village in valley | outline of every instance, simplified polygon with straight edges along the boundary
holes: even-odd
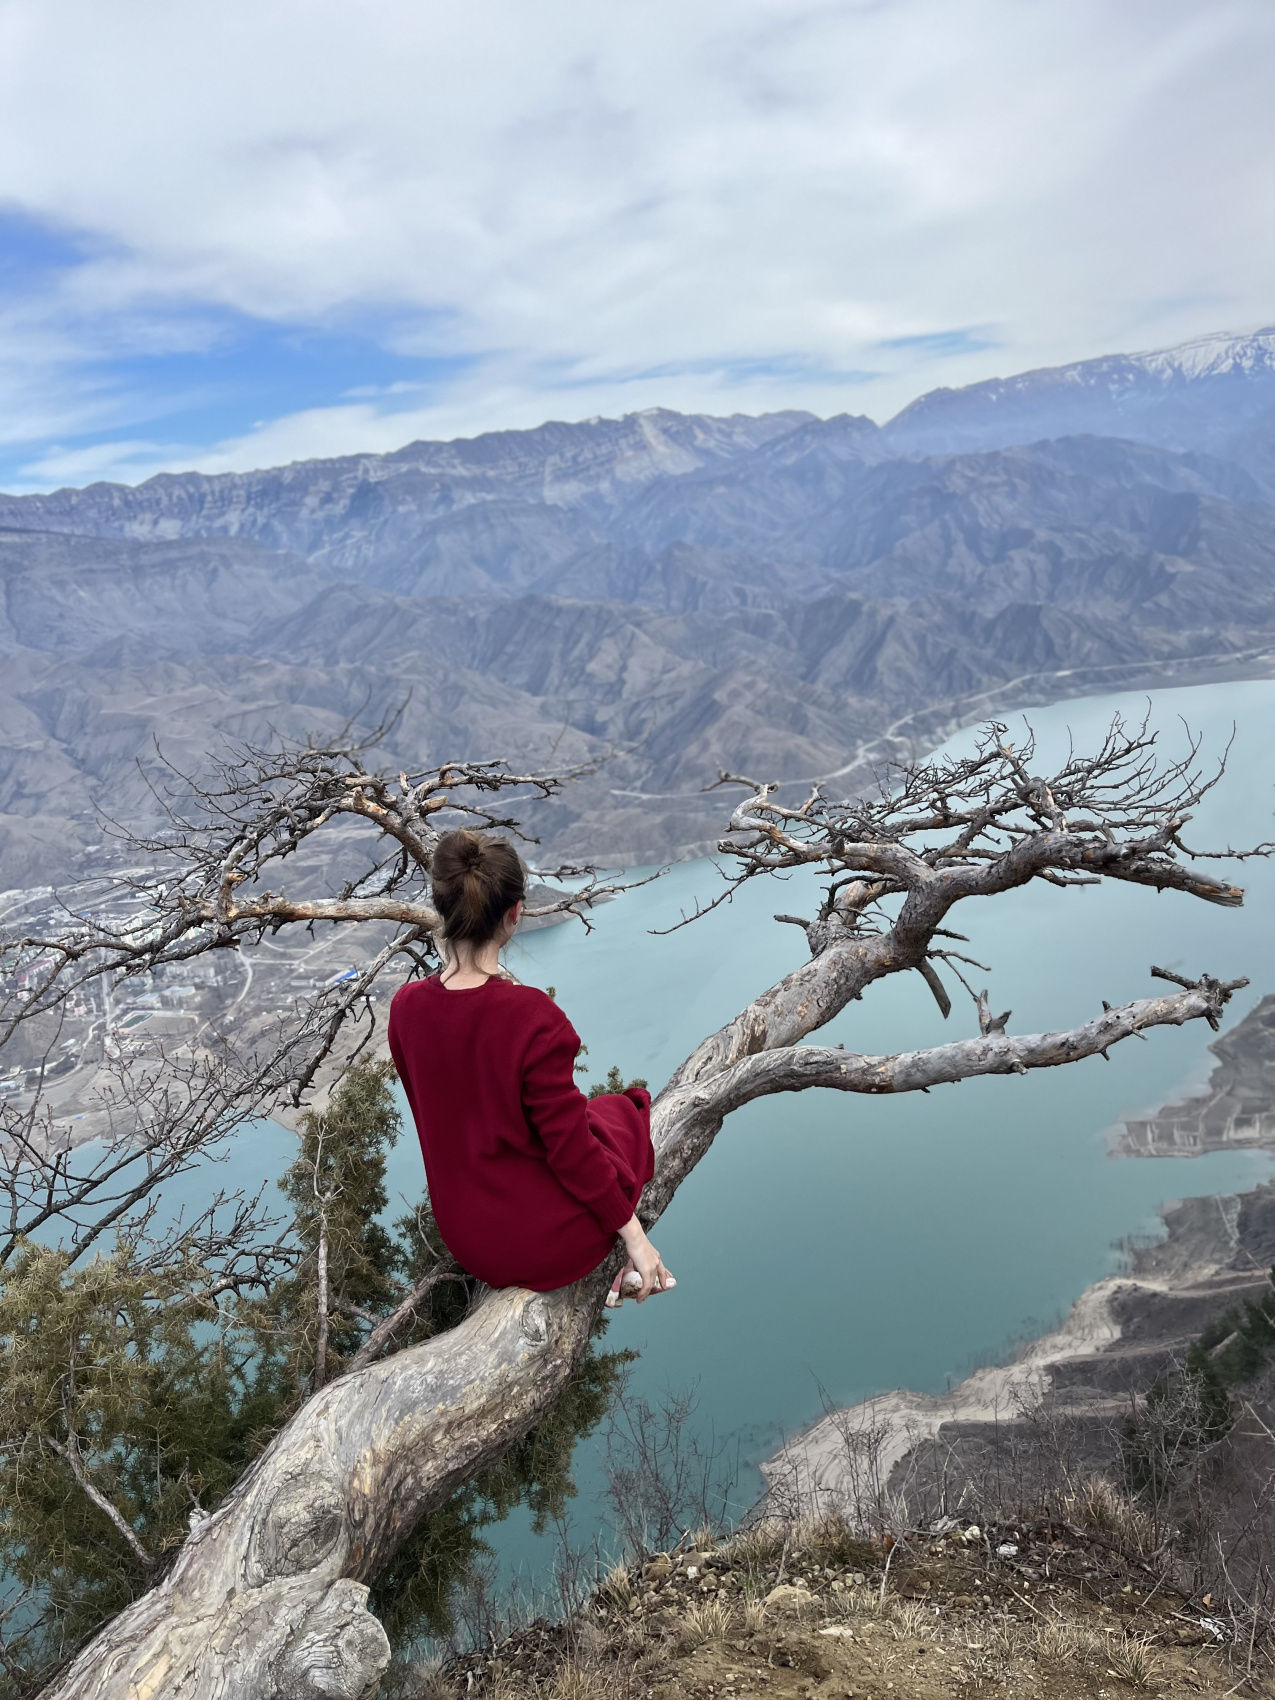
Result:
[[[248,946],[210,950],[184,963],[169,964],[135,975],[102,974],[87,980],[53,1012],[21,1022],[5,1048],[5,1071],[0,1074],[0,1107],[22,1114],[38,1102],[50,1136],[69,1147],[95,1137],[100,1126],[99,1096],[121,1067],[146,1057],[189,1058],[229,1038],[245,1049],[274,1025],[356,977],[384,941],[375,927],[316,925],[311,932],[290,930]],[[115,930],[136,921],[148,903],[140,888],[145,869],[119,868],[106,875],[59,890],[46,886],[0,891],[0,929],[6,937],[55,938],[66,931],[68,920],[80,915]],[[36,994],[45,957],[32,946],[0,981],[0,1000],[22,1004]],[[368,992],[372,1003],[387,1001],[402,975],[388,975]]]
[[[39,1108],[43,1139],[59,1147],[79,1146],[104,1131],[103,1095],[123,1073],[150,1059],[176,1065],[230,1044],[243,1056],[277,1047],[280,1028],[294,1027],[305,1010],[326,999],[335,1007],[396,930],[390,924],[316,922],[307,927],[290,927],[248,943],[204,950],[187,961],[163,964],[146,972],[81,975],[76,989],[51,1011],[21,1020],[6,1042],[0,1082],[0,1139],[6,1122]],[[36,941],[66,938],[77,921],[90,922],[110,935],[133,931],[143,924],[153,893],[154,867],[124,865],[55,887],[46,885],[0,891],[0,941],[34,941],[0,968],[0,1008],[17,1009],[37,995],[47,973],[48,955]],[[360,1015],[346,1043],[357,1042],[406,976],[408,959],[399,957],[380,972],[360,1003]],[[331,889],[342,877],[341,852],[334,857],[315,850],[295,856],[293,888],[299,892]],[[532,906],[560,898],[561,889],[533,880],[528,893]],[[524,930],[562,922],[562,915],[525,917]]]

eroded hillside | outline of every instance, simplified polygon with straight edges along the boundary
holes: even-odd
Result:
[[[1275,490],[1260,452],[1275,391],[1268,335],[1162,356],[1123,358],[925,398],[884,429],[854,416],[689,417],[663,411],[215,477],[191,473],[0,500],[0,850],[8,886],[56,881],[101,861],[98,812],[144,821],[156,740],[179,765],[196,764],[218,739],[330,733],[401,711],[388,752],[408,764],[503,754],[519,764],[601,762],[538,826],[548,850],[635,862],[710,844],[723,825],[720,801],[701,792],[723,766],[797,784],[836,772],[850,786],[878,762],[987,712],[1097,689],[1266,673],[1275,649]]]

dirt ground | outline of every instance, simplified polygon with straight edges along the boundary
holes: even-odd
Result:
[[[420,1700],[489,1696],[494,1700],[872,1700],[965,1700],[974,1695],[1032,1696],[1034,1700],[1118,1700],[1132,1695],[1275,1697],[1271,1650],[1248,1632],[1225,1601],[1185,1599],[1150,1565],[1124,1554],[1104,1533],[1055,1526],[984,1529],[966,1525],[901,1541],[865,1542],[828,1529],[803,1539],[760,1528],[716,1546],[652,1555],[642,1564],[616,1570],[567,1625],[532,1624],[493,1649],[421,1675]]]

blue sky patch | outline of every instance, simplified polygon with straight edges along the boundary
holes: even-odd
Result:
[[[95,313],[71,285],[84,266],[129,256],[128,251],[89,232],[62,227],[9,206],[0,208],[0,302],[18,386],[8,404],[8,442],[0,446],[0,490],[48,484],[41,462],[115,443],[137,447],[140,460],[154,459],[147,445],[182,445],[187,454],[246,435],[258,426],[288,415],[355,402],[370,402],[381,416],[424,404],[476,364],[474,355],[402,352],[411,345],[445,350],[450,315],[412,310],[387,302],[301,324],[265,320],[218,304],[163,301]],[[48,334],[52,339],[42,367],[22,379],[23,345]],[[44,415],[23,433],[22,414]],[[56,436],[49,435],[49,418],[63,420]]]
[[[112,379],[129,399],[130,420],[163,421],[165,434],[196,442],[213,442],[244,434],[255,426],[280,415],[374,396],[380,408],[392,410],[395,396],[419,404],[424,393],[469,367],[470,357],[414,357],[391,352],[369,334],[349,330],[279,325],[227,312],[191,314],[191,328],[205,345],[156,355],[134,354],[105,363]]]
[[[0,205],[0,297],[11,299],[29,294],[50,278],[81,263],[91,254],[104,252],[102,244],[85,233],[70,230],[32,216],[20,209]]]
[[[912,352],[940,358],[984,351],[1000,346],[997,340],[978,330],[961,328],[899,337],[880,341],[875,345],[881,350],[895,352]]]
[[[688,375],[718,377],[729,384],[744,386],[763,380],[787,380],[833,387],[871,383],[881,376],[881,371],[844,367],[797,353],[789,353],[752,357],[718,358],[660,363],[626,373],[626,377],[635,380],[674,378]]]

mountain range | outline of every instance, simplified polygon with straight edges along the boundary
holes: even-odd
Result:
[[[979,713],[1122,684],[1266,673],[1275,654],[1275,329],[1244,337],[1216,336],[1154,354],[1113,356],[923,396],[884,426],[854,415],[689,416],[661,410],[229,475],[163,474],[135,487],[108,484],[0,499],[0,884],[54,883],[101,860],[99,813],[144,822],[155,808],[145,779],[156,741],[180,767],[197,767],[222,738],[323,734],[403,708],[383,759],[412,765],[499,754],[522,766],[607,758],[539,823],[546,851],[635,863],[710,843],[726,816],[721,795],[702,793],[721,767],[796,784],[837,772],[852,786],[872,758],[919,747]]]

